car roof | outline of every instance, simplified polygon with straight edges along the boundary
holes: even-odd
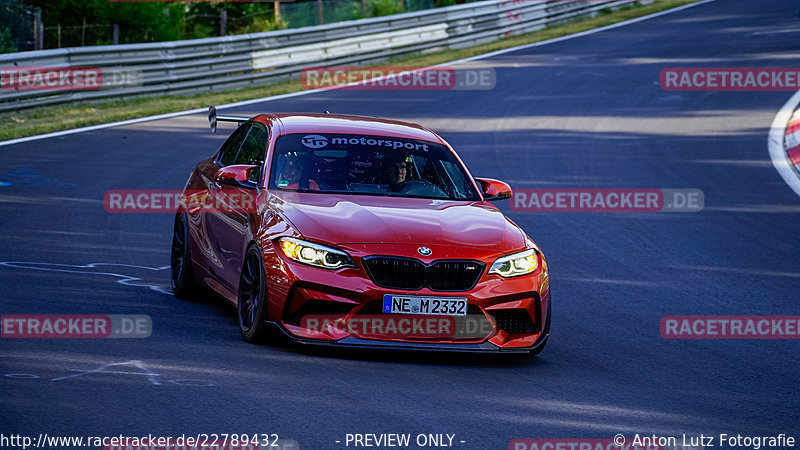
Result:
[[[442,143],[441,139],[431,130],[418,124],[375,117],[352,115],[330,114],[265,114],[254,117],[252,119],[265,123],[276,120],[280,122],[282,134],[311,133],[356,134],[376,135],[423,140]]]

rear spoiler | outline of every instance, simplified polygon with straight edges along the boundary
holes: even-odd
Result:
[[[221,115],[217,115],[216,109],[213,105],[209,107],[208,117],[209,123],[212,133],[216,133],[218,121],[231,122],[236,122],[239,126],[250,119],[248,117],[236,116]]]

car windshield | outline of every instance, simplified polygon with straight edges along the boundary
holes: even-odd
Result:
[[[334,134],[289,134],[277,138],[271,169],[270,189],[309,192],[357,194],[475,201],[481,199],[466,171],[449,149],[443,145],[427,141],[368,135]]]

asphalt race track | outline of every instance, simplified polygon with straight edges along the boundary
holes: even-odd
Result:
[[[103,194],[109,189],[180,189],[195,162],[215,152],[232,126],[213,136],[202,114],[99,130],[2,147],[0,202],[0,283],[3,314],[149,314],[155,331],[149,339],[2,339],[0,345],[0,419],[4,433],[92,436],[175,436],[202,433],[276,433],[306,449],[343,449],[346,433],[455,433],[454,448],[505,449],[515,438],[610,438],[617,434],[800,434],[799,340],[666,340],[659,334],[659,320],[666,315],[798,315],[800,200],[773,169],[766,146],[769,125],[792,92],[666,92],[658,86],[659,71],[666,67],[799,67],[800,6],[796,0],[721,0],[587,36],[502,54],[468,64],[497,70],[496,89],[483,91],[329,91],[265,102],[225,111],[229,114],[327,111],[379,116],[423,123],[440,132],[457,150],[474,175],[503,179],[516,188],[695,188],[705,192],[705,210],[697,213],[513,213],[506,201],[500,207],[535,239],[548,258],[554,303],[551,337],[547,349],[536,359],[408,353],[334,352],[247,344],[240,339],[234,310],[218,300],[180,301],[168,293],[171,214],[110,214],[103,209]]]

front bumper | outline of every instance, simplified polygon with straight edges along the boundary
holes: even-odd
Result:
[[[549,335],[550,295],[546,264],[540,254],[539,268],[533,274],[512,278],[482,274],[477,284],[470,290],[461,292],[432,291],[427,288],[410,291],[383,288],[376,285],[366,273],[360,257],[356,257],[358,267],[330,271],[300,264],[283,257],[276,252],[265,252],[265,265],[268,269],[269,312],[267,321],[277,326],[290,340],[301,344],[358,348],[498,353],[496,352],[537,353],[543,347]],[[383,317],[393,321],[397,315],[383,313],[381,306],[384,294],[425,296],[462,297],[467,299],[470,317],[479,317],[490,324],[490,330],[484,334],[441,336],[402,336],[364,331],[345,326],[309,327],[305,317],[329,317],[331,321],[350,324],[350,319]],[[490,267],[491,258],[483,262]]]
[[[489,342],[456,344],[448,343],[388,341],[350,337],[335,341],[331,341],[311,339],[302,339],[290,333],[278,323],[269,322],[290,341],[294,343],[311,347],[331,347],[347,349],[399,350],[428,351],[441,352],[501,354],[538,354],[546,344],[549,336],[549,332],[542,333],[541,337],[534,346],[526,347],[516,347],[506,348],[495,345]]]

